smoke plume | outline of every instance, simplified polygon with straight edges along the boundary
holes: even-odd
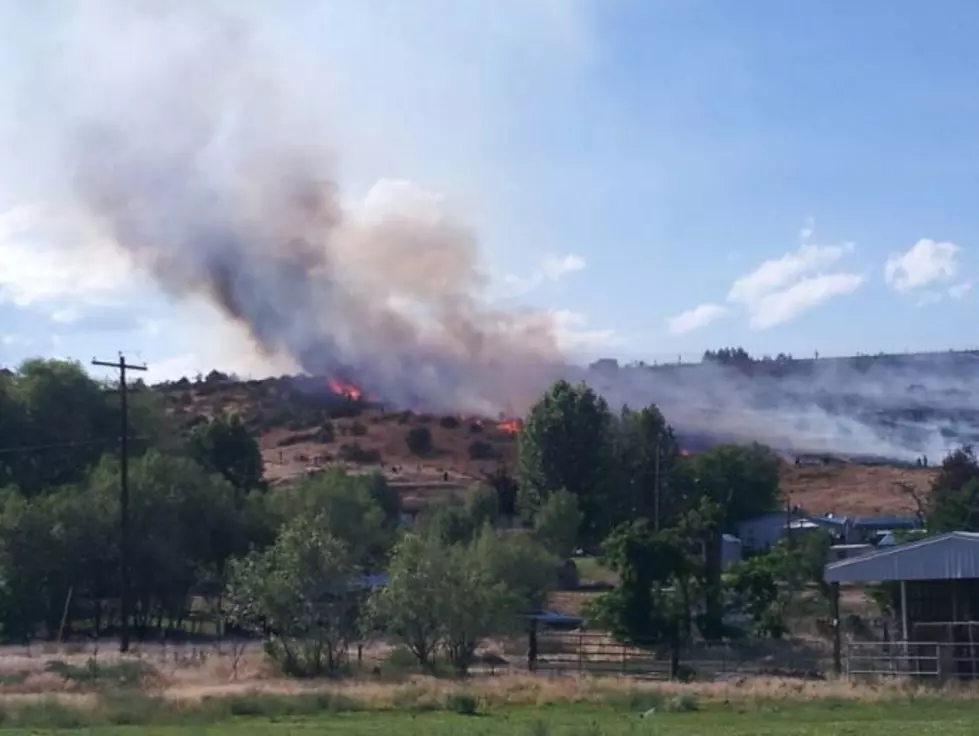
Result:
[[[91,88],[74,96],[60,140],[63,165],[70,174],[74,202],[101,225],[116,244],[173,296],[204,295],[229,317],[247,328],[261,351],[291,357],[308,373],[343,376],[388,401],[419,407],[494,412],[526,406],[562,365],[553,324],[548,315],[490,310],[481,299],[486,282],[474,233],[436,211],[358,213],[343,204],[334,174],[336,162],[324,128],[306,114],[317,89],[296,89],[295,80],[276,77],[277,59],[236,17],[135,3],[115,6],[121,17],[83,15],[79,33],[102,76],[85,79]],[[139,63],[129,69],[107,69],[106,48],[135,53]]]
[[[55,159],[55,193],[96,221],[114,243],[174,297],[204,296],[248,331],[262,352],[295,360],[306,372],[354,381],[368,393],[406,407],[494,413],[522,411],[555,377],[586,378],[616,406],[657,403],[688,443],[757,440],[788,452],[870,454],[910,459],[923,452],[936,458],[956,442],[978,436],[979,407],[972,363],[877,362],[868,367],[842,362],[802,363],[758,376],[714,366],[584,372],[568,366],[560,353],[553,323],[547,315],[489,309],[482,298],[486,283],[475,234],[434,207],[372,213],[348,206],[338,189],[336,170],[345,153],[331,145],[330,121],[319,95],[325,81],[302,67],[285,43],[259,31],[234,4],[201,3],[97,2],[60,6],[75,13],[54,32],[55,44],[38,57],[32,96],[44,100],[32,134],[45,143],[46,160]]]

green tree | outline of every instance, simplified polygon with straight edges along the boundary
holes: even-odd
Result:
[[[230,622],[265,638],[267,654],[285,673],[295,676],[313,676],[338,673],[350,644],[357,635],[359,628],[360,593],[355,584],[357,571],[343,542],[324,532],[320,520],[297,516],[283,528],[273,546],[264,552],[252,554],[232,562],[226,596]]]
[[[733,531],[739,522],[780,509],[780,462],[778,456],[765,446],[753,444],[748,446],[732,445],[721,445],[692,457],[682,483],[688,484],[687,496],[692,499],[707,498],[721,509],[719,523],[723,531]]]
[[[944,460],[927,494],[921,494],[906,486],[918,502],[919,510],[927,529],[933,534],[951,531],[979,531],[979,462],[972,446],[967,445],[950,453]]]
[[[272,493],[266,508],[282,524],[296,517],[316,518],[327,533],[343,542],[356,562],[365,569],[380,569],[386,561],[392,547],[397,528],[397,517],[389,486],[381,475],[353,475],[338,469],[303,478],[291,488]]]
[[[433,507],[420,520],[420,529],[424,534],[437,537],[446,544],[469,544],[485,525],[494,525],[498,518],[498,501],[494,490],[480,487],[470,494],[466,500],[454,499]]]
[[[189,446],[192,457],[203,467],[223,475],[233,487],[242,491],[264,487],[263,462],[259,445],[237,415],[227,417],[218,417],[194,427],[189,438]]]
[[[690,601],[683,591],[688,590],[692,574],[689,555],[678,535],[669,530],[654,532],[645,519],[620,526],[608,537],[603,546],[606,564],[618,574],[619,582],[615,589],[598,597],[586,608],[586,615],[591,623],[611,632],[618,640],[642,646],[662,646],[670,651],[672,675],[678,675],[680,652],[689,630]]]
[[[681,460],[680,448],[672,429],[656,405],[637,411],[624,408],[620,417],[617,434],[617,455],[623,478],[622,493],[627,496],[632,518],[647,518],[664,528],[672,525],[690,505],[690,499],[683,494],[687,489],[679,480]]]
[[[574,386],[565,381],[559,381],[532,407],[519,438],[518,478],[520,486],[519,505],[526,518],[532,519],[551,493],[563,488],[575,496],[583,515],[581,537],[586,544],[597,544],[621,516],[620,502],[622,495],[618,486],[614,448],[614,421],[605,401],[584,384]]]
[[[100,385],[89,377],[78,362],[30,360],[22,364],[12,376],[5,379],[3,409],[12,412],[3,421],[10,447],[32,448],[30,452],[7,453],[5,475],[26,495],[34,495],[56,486],[79,482],[96,463],[104,452],[115,447],[119,431],[118,413],[111,409],[106,394]]]
[[[570,559],[577,545],[578,535],[582,520],[582,515],[579,509],[577,500],[573,495],[562,489],[551,494],[540,508],[534,520],[534,537],[547,551],[563,560]]]
[[[437,652],[445,637],[444,617],[442,610],[444,603],[444,586],[449,574],[447,547],[439,537],[426,537],[416,534],[407,534],[396,544],[388,572],[388,583],[373,593],[370,603],[371,616],[375,626],[384,629],[394,636],[414,655],[422,669],[434,673]]]
[[[525,530],[497,531],[486,525],[474,543],[474,558],[485,567],[490,579],[503,585],[510,595],[511,614],[510,623],[516,626],[521,626],[520,615],[540,610],[545,606],[548,594],[555,586],[561,565],[561,558],[551,553]]]

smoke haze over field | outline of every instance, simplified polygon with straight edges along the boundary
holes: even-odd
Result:
[[[553,317],[546,313],[491,308],[484,297],[488,281],[475,234],[405,183],[383,181],[372,192],[373,207],[352,207],[340,194],[337,171],[346,156],[331,137],[329,113],[319,101],[320,79],[307,71],[284,39],[261,33],[232,3],[91,3],[70,5],[75,15],[57,32],[57,45],[37,68],[34,88],[58,103],[38,111],[36,134],[51,160],[38,158],[38,187],[59,206],[82,213],[135,264],[175,298],[204,297],[248,331],[261,351],[292,359],[308,373],[337,375],[392,403],[414,408],[492,413],[522,411],[556,377],[586,377],[562,356]],[[780,377],[753,376],[712,366],[586,375],[615,405],[657,403],[680,432],[693,439],[757,440],[786,451],[879,455],[911,459],[924,452],[934,459],[959,441],[979,435],[979,402],[973,361],[880,363],[865,370],[840,363],[800,364]]]

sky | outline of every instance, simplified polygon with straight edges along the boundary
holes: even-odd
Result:
[[[329,136],[343,201],[354,210],[404,200],[436,202],[477,234],[490,303],[550,311],[570,359],[697,360],[705,349],[741,345],[753,354],[832,355],[974,348],[979,210],[974,204],[979,175],[979,45],[979,6],[970,0],[923,3],[906,0],[682,0],[363,0],[242,2],[234,7],[261,32],[255,65],[305,98]],[[13,365],[28,357],[113,358],[120,352],[149,365],[151,381],[219,369],[256,376],[290,369],[257,354],[244,334],[203,301],[168,296],[84,220],[58,205],[59,152],[44,132],[111,76],[153,64],[155,44],[114,42],[85,46],[85,56],[69,56],[80,4],[41,0],[0,5],[0,364]],[[94,6],[109,14],[113,3],[91,0]],[[170,28],[159,22],[162,47]]]

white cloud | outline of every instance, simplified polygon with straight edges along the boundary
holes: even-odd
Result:
[[[834,264],[853,248],[849,245],[839,246],[835,245],[825,246],[813,244],[803,244],[797,251],[766,261],[753,271],[739,278],[733,283],[728,295],[728,301],[749,305],[776,291],[790,286],[807,273],[820,268]]]
[[[950,242],[938,242],[924,237],[903,253],[891,253],[885,264],[884,271],[886,283],[899,292],[906,293],[937,283],[945,283],[953,280],[958,272],[958,255],[961,250],[960,246]]]
[[[952,299],[960,299],[965,297],[971,290],[973,285],[971,281],[966,281],[949,287],[948,294]]]
[[[511,292],[517,294],[523,294],[533,290],[545,282],[556,283],[560,281],[571,274],[584,270],[588,264],[583,257],[573,253],[561,256],[550,254],[540,259],[534,271],[528,276],[519,276],[515,274],[508,274],[503,278],[504,282]]]
[[[568,254],[561,257],[550,255],[543,258],[540,263],[540,268],[546,278],[552,281],[557,281],[567,275],[584,269],[586,265],[585,261],[582,257],[575,254]]]
[[[758,330],[767,329],[789,321],[835,297],[855,292],[866,280],[861,274],[836,269],[838,262],[853,251],[853,244],[823,245],[809,242],[815,230],[811,219],[800,232],[801,245],[797,250],[766,261],[753,271],[735,280],[727,296],[729,302],[743,306],[747,309],[750,327]]]
[[[105,240],[99,238],[91,224],[71,214],[34,206],[20,206],[0,214],[0,301],[6,300],[23,307],[67,299],[103,303],[130,286],[133,272],[128,260]]]
[[[623,343],[623,338],[613,330],[607,329],[592,329],[587,326],[587,318],[582,314],[568,310],[553,310],[551,314],[561,349],[570,352],[584,352],[588,353],[606,348],[618,346]]]
[[[713,303],[705,303],[672,317],[667,318],[667,326],[669,331],[674,334],[680,334],[699,329],[724,316],[728,311],[727,307]]]
[[[858,289],[864,281],[864,276],[847,272],[806,277],[784,289],[765,294],[749,304],[749,324],[754,329],[766,329],[789,321],[825,302],[834,297],[851,293]]]
[[[50,315],[51,320],[59,324],[68,325],[77,322],[81,319],[82,315],[80,311],[69,306],[68,308],[58,309]]]
[[[852,293],[865,282],[864,276],[837,268],[839,261],[853,251],[853,244],[825,245],[809,242],[814,233],[814,224],[810,219],[799,233],[801,244],[797,250],[766,261],[750,272],[736,279],[728,291],[727,302],[746,309],[750,328],[760,330],[785,323],[837,296]],[[670,332],[679,334],[700,328],[730,312],[727,306],[707,302],[668,319],[667,326]]]

